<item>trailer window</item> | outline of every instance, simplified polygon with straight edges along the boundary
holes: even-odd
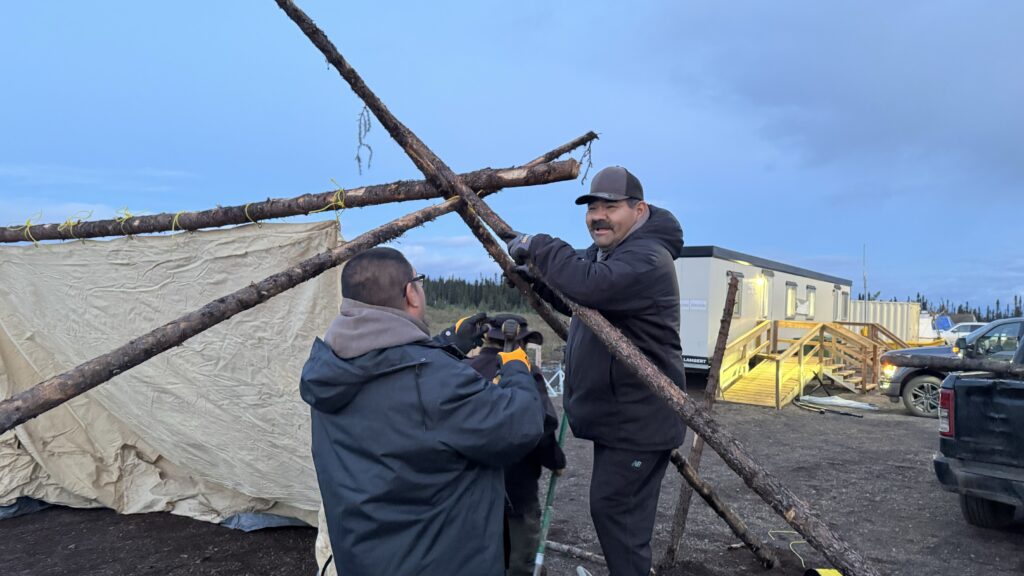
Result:
[[[786,282],[786,319],[793,319],[796,317],[797,305],[797,285],[793,282]]]
[[[816,310],[816,287],[809,285],[806,287],[807,295],[807,320],[813,320],[815,316]]]
[[[848,292],[842,292],[842,321],[848,321],[849,317],[850,295]]]
[[[742,307],[744,288],[744,277],[742,273],[727,271],[727,281],[726,288],[728,291],[728,279],[735,276],[738,280],[738,289],[737,289],[735,305],[733,311],[733,318],[739,318],[742,314]],[[726,290],[726,296],[728,293]]]

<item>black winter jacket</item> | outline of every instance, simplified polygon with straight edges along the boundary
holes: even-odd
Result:
[[[520,361],[503,366],[501,384],[496,387],[429,339],[371,351],[352,358],[340,358],[325,342],[317,338],[302,373],[300,393],[312,409],[312,451],[338,573],[350,576],[385,574],[392,576],[503,575],[502,549],[504,488],[503,467],[520,460],[534,448],[543,431],[543,408],[532,377]]]
[[[524,459],[505,467],[506,510],[510,515],[519,516],[539,505],[538,482],[543,467],[553,470],[563,469],[566,465],[566,457],[557,442],[556,434],[559,421],[554,407],[548,395],[543,377],[535,366],[532,373],[536,387],[544,408],[544,432],[538,444]],[[465,361],[487,380],[493,379],[500,369],[501,363],[497,348],[483,347],[477,356]]]
[[[543,234],[534,235],[529,246],[530,257],[542,275],[546,284],[582,305],[599,311],[654,362],[656,366],[685,391],[685,377],[679,333],[679,291],[674,260],[680,256],[683,245],[682,228],[669,211],[650,206],[650,218],[598,263],[595,244],[584,251],[577,251],[560,239]],[[574,435],[612,447],[636,450],[664,450],[678,447],[684,439],[685,428],[679,416],[626,367],[618,362],[589,328],[575,318],[571,321],[566,350],[566,383],[564,404]],[[535,285],[541,296],[560,308],[551,291],[539,282]],[[563,314],[571,312],[561,307]]]

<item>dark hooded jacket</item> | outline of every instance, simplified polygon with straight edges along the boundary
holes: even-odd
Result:
[[[535,448],[521,460],[505,467],[506,510],[510,515],[519,516],[539,506],[538,485],[542,466],[552,470],[560,470],[566,467],[566,458],[556,439],[558,419],[553,405],[547,393],[546,385],[540,372],[534,367],[531,373],[544,409],[544,429],[542,437]],[[492,347],[483,347],[476,356],[465,361],[486,379],[492,380],[500,369],[499,349]]]
[[[340,315],[334,320],[324,340],[316,339],[301,375],[300,396],[311,405],[313,456],[338,573],[347,576],[378,575],[501,575],[504,487],[502,467],[521,459],[535,447],[543,429],[543,408],[532,377],[524,364],[515,361],[502,368],[501,385],[494,386],[428,338],[424,325],[401,311],[345,300]]]
[[[679,292],[674,261],[680,256],[683,245],[682,228],[669,211],[650,206],[650,218],[599,261],[596,244],[578,252],[562,240],[543,234],[534,235],[529,244],[530,257],[542,275],[546,284],[582,305],[599,311],[681,388],[685,390],[685,377],[679,333]],[[612,447],[636,450],[661,450],[675,448],[683,442],[685,428],[678,415],[625,366],[615,359],[590,328],[574,318],[571,322],[565,353],[566,377],[564,404],[574,435]],[[564,313],[571,313],[556,300],[544,284],[537,283],[538,292]]]

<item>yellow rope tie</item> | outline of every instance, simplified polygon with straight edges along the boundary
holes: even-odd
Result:
[[[334,195],[329,203],[322,208],[309,212],[310,214],[322,212],[333,208],[335,211],[336,223],[338,228],[339,236],[341,233],[340,212],[346,208],[345,203],[346,190],[342,187],[332,178],[331,181],[337,188]]]
[[[126,222],[130,219],[134,217],[127,207],[124,207],[115,213],[117,216],[116,220],[120,225],[121,232],[127,236],[131,236],[130,233],[125,231],[124,226]]]
[[[262,223],[255,220],[250,216],[249,211],[249,206],[253,203],[249,203],[244,206],[244,213],[247,219],[252,223],[256,224],[258,228],[262,228]]]
[[[806,540],[794,540],[789,542],[789,548],[793,554],[797,556],[801,563],[802,568],[806,568],[804,558],[798,553],[794,547],[797,544],[801,544],[810,545]],[[800,535],[797,531],[781,530],[769,530],[768,534],[772,541],[776,539],[775,534],[791,534],[799,536]]]
[[[179,216],[186,211],[180,211],[174,214],[170,231],[172,234],[176,229],[176,228],[184,230],[185,229],[180,228],[179,221]]]
[[[81,211],[77,212],[66,220],[65,222],[58,227],[58,231],[63,234],[64,230],[67,230],[70,236],[75,239],[80,239],[75,236],[74,231],[74,226],[81,224],[83,220],[87,220],[92,217],[93,211],[89,210],[90,211]],[[80,214],[85,214],[84,218],[78,217]]]
[[[10,226],[9,229],[16,231],[22,230],[25,240],[33,242],[34,246],[38,246],[38,242],[31,233],[31,226],[33,226],[33,220],[42,219],[42,212],[39,212],[34,215],[26,219],[25,224],[20,226]]]

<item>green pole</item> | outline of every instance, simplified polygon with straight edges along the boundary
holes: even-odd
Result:
[[[550,477],[549,484],[541,526],[538,545],[535,560],[535,567],[533,572],[533,576],[540,576],[544,560],[547,536],[551,522],[556,487],[559,476],[553,472]],[[567,417],[563,409],[558,438],[558,443],[559,447],[563,447],[565,434],[568,427]]]

